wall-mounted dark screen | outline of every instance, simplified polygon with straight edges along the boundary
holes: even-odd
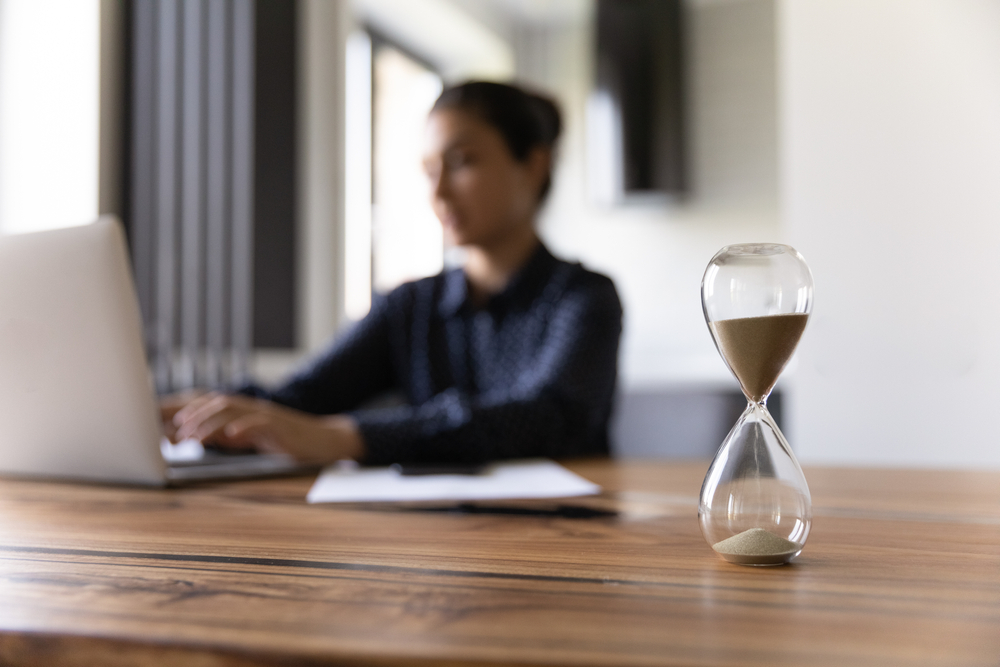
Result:
[[[597,13],[596,58],[597,87],[613,101],[620,122],[621,184],[625,194],[683,192],[686,185],[684,140],[683,49],[683,10],[681,0],[599,0]]]

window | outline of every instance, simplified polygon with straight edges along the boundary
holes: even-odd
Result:
[[[442,89],[441,79],[433,72],[395,48],[381,45],[375,52],[374,63],[372,255],[373,288],[381,292],[391,290],[403,282],[437,273],[443,266],[443,237],[441,227],[430,206],[427,181],[421,166],[425,124],[427,115]]]
[[[98,215],[100,55],[100,6],[98,0],[0,0],[0,232],[9,233],[36,231],[92,222]]]
[[[430,206],[426,179],[421,166],[422,150],[426,117],[442,88],[441,78],[430,69],[401,51],[383,42],[373,43],[368,34],[359,32],[350,37],[347,44],[346,221],[345,311],[354,320],[363,317],[370,308],[372,290],[385,293],[406,281],[434,274],[442,269],[444,258],[442,230]]]

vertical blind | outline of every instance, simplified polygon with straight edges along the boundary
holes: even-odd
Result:
[[[162,393],[198,385],[216,386],[244,380],[253,341],[255,3],[251,0],[139,0],[131,5],[131,137],[130,230],[136,281],[157,390]]]

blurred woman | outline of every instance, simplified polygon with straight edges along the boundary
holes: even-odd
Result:
[[[532,456],[563,457],[606,454],[622,312],[614,284],[606,277],[554,257],[540,241],[535,228],[537,215],[550,189],[554,148],[561,129],[560,113],[550,100],[501,83],[471,82],[444,90],[427,119],[424,168],[430,182],[432,204],[449,243],[466,248],[465,266],[403,285],[375,301],[370,313],[306,367],[277,389],[249,386],[234,394],[207,393],[191,400],[165,400],[161,409],[171,438],[193,437],[223,447],[245,447],[288,452],[303,462],[326,463],[350,457],[366,464],[472,462]],[[362,404],[391,389],[403,393],[405,406],[365,410]]]

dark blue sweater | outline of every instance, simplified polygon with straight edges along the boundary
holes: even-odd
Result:
[[[403,285],[375,301],[372,311],[309,365],[276,390],[248,387],[244,392],[313,414],[350,413],[356,420],[366,445],[365,463],[475,462],[509,458],[543,456],[555,458],[608,453],[608,424],[616,379],[622,309],[611,279],[557,259],[542,245],[504,290],[479,309],[470,303],[464,272],[456,269]],[[403,393],[407,404],[394,408],[358,409],[364,402],[391,389]]]

